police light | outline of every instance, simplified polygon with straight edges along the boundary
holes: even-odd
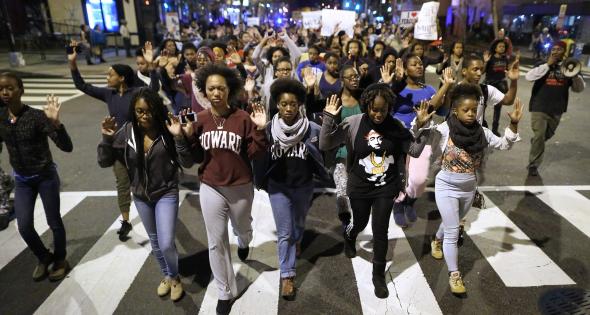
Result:
[[[345,2],[345,8],[349,8],[350,6],[350,2]]]
[[[360,10],[360,4],[356,4],[355,6],[355,10],[358,10],[356,11]]]

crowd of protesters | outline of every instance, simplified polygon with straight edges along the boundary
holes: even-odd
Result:
[[[404,229],[417,220],[414,204],[424,191],[429,174],[435,175],[435,195],[442,222],[430,245],[432,258],[446,260],[451,293],[464,294],[466,290],[458,264],[458,244],[464,229],[461,221],[475,200],[478,174],[484,167],[488,148],[507,150],[520,140],[518,130],[525,106],[516,96],[519,78],[519,57],[503,34],[486,50],[467,53],[463,42],[445,42],[446,52],[435,43],[415,39],[411,28],[404,30],[386,22],[379,28],[359,21],[352,36],[337,27],[331,36],[321,36],[319,30],[296,27],[221,25],[205,29],[194,23],[182,27],[179,38],[172,38],[162,29],[156,33],[157,46],[147,41],[136,53],[136,69],[118,63],[108,67],[107,88],[86,84],[76,65],[78,46],[90,64],[86,45],[89,41],[88,27],[82,27],[80,42],[72,41],[68,61],[76,88],[106,105],[108,116],[100,122],[103,139],[98,146],[98,165],[114,169],[122,222],[118,237],[125,242],[130,231],[129,210],[131,201],[135,202],[163,276],[156,293],[176,301],[184,295],[178,268],[178,255],[174,242],[179,200],[179,174],[198,163],[199,195],[208,239],[209,261],[218,293],[217,314],[229,314],[233,301],[240,296],[231,259],[228,231],[229,220],[238,240],[237,256],[244,262],[248,257],[253,234],[251,214],[255,188],[267,191],[276,227],[281,296],[290,301],[296,297],[296,261],[302,251],[301,243],[315,183],[335,181],[334,218],[341,222],[345,256],[356,257],[356,238],[371,221],[373,236],[373,284],[376,297],[387,298],[386,260],[390,215]],[[0,138],[6,144],[16,183],[15,205],[20,234],[39,260],[32,277],[38,281],[48,274],[51,280],[60,280],[68,271],[65,230],[59,214],[59,178],[46,140],[49,136],[62,151],[72,151],[73,145],[59,117],[59,101],[50,96],[44,113],[20,102],[25,91],[21,79],[10,73],[0,74],[1,109]],[[558,66],[564,57],[564,42],[554,42],[549,57],[527,73],[526,79],[535,82],[529,106],[534,134],[528,167],[530,176],[537,176],[547,140],[554,134],[562,113],[566,111],[569,91],[581,92],[585,85],[581,77],[565,77]],[[54,253],[44,246],[31,223],[36,194],[41,195],[54,238]],[[442,79],[438,88],[425,83],[426,67],[434,66]],[[502,106],[508,106],[509,125],[501,132],[500,117]],[[494,111],[491,131],[483,117],[488,106]]]

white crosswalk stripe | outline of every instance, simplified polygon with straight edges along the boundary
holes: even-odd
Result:
[[[31,78],[23,78],[25,92],[22,98],[22,102],[35,108],[41,109],[45,104],[47,94],[53,94],[58,96],[62,104],[67,101],[68,101],[84,94],[76,89],[71,78],[55,77],[44,78],[38,77]],[[106,86],[106,79],[105,75],[83,75],[85,82],[98,86]]]
[[[132,205],[130,218],[133,225],[132,242],[121,243],[114,235],[119,225],[119,218],[111,224],[83,256],[66,279],[59,283],[41,303],[35,314],[112,314],[128,292],[150,254],[148,237],[135,209]],[[505,213],[513,210],[500,208],[486,195],[487,208],[482,210],[471,210],[467,216],[467,234],[481,254],[506,287],[520,287],[531,288],[549,285],[575,285],[576,283],[562,268],[559,261],[554,261],[523,232]],[[360,255],[350,260],[363,314],[442,314],[440,299],[425,276],[419,257],[403,230],[396,225],[390,217],[389,240],[395,244],[393,263],[389,262],[387,279],[390,296],[382,301],[373,295],[371,262]],[[237,241],[229,224],[230,238],[235,272],[240,274],[237,287],[246,291],[232,306],[232,314],[279,314],[279,285],[280,279],[276,250],[276,231],[267,193],[256,191],[252,210],[254,235],[248,259],[266,267],[256,269],[242,262],[235,256]],[[483,186],[478,189],[483,193],[525,191],[531,193],[588,237],[589,201],[580,191],[590,191],[590,186]],[[0,233],[0,271],[4,268],[26,248],[13,221],[8,228]],[[61,192],[61,216],[77,211],[85,211],[84,207],[79,207],[85,198],[98,197],[116,198],[116,192],[112,191]],[[198,314],[213,314],[217,299],[217,287],[210,281],[202,301],[197,301]],[[35,220],[37,231],[41,234],[48,230],[41,202],[37,199]],[[358,237],[360,251],[371,252],[371,224]],[[194,195],[199,193],[181,190],[179,202],[183,204],[189,194]],[[0,296],[0,313],[7,313],[2,308],[2,296]],[[205,244],[207,240],[197,240]]]

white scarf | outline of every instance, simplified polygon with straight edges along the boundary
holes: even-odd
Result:
[[[151,78],[142,74],[138,69],[137,74],[138,78],[144,82],[147,86],[149,86],[151,82]],[[171,104],[171,102],[167,97],[164,91],[162,89],[160,84],[160,89],[158,92],[158,93],[163,100],[164,105],[168,105],[167,106]]]
[[[309,120],[303,115],[299,114],[299,118],[294,124],[290,126],[285,123],[282,118],[280,118],[278,112],[273,118],[271,124],[271,128],[273,140],[274,143],[279,145],[283,149],[288,149],[301,141],[305,135],[309,127]]]

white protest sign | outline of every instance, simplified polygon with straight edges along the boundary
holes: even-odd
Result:
[[[248,26],[258,26],[260,21],[259,17],[248,17],[246,22]]]
[[[322,19],[322,11],[312,11],[310,12],[301,12],[302,16],[302,24],[304,29],[315,29],[320,28]]]
[[[344,30],[350,37],[354,37],[354,27],[356,20],[356,13],[353,11],[344,10],[340,10],[324,9],[322,12],[322,23],[321,36],[329,36],[333,34],[335,28],[337,24],[340,30]]]
[[[167,12],[166,15],[165,22],[168,33],[171,34],[174,39],[180,39],[180,26],[178,13],[174,12]]]
[[[438,39],[437,32],[437,15],[440,3],[432,1],[424,3],[418,15],[418,20],[414,28],[414,38],[422,40],[434,40]]]
[[[405,28],[413,26],[416,21],[417,21],[418,17],[419,11],[402,11],[400,17],[400,19],[399,26]]]

